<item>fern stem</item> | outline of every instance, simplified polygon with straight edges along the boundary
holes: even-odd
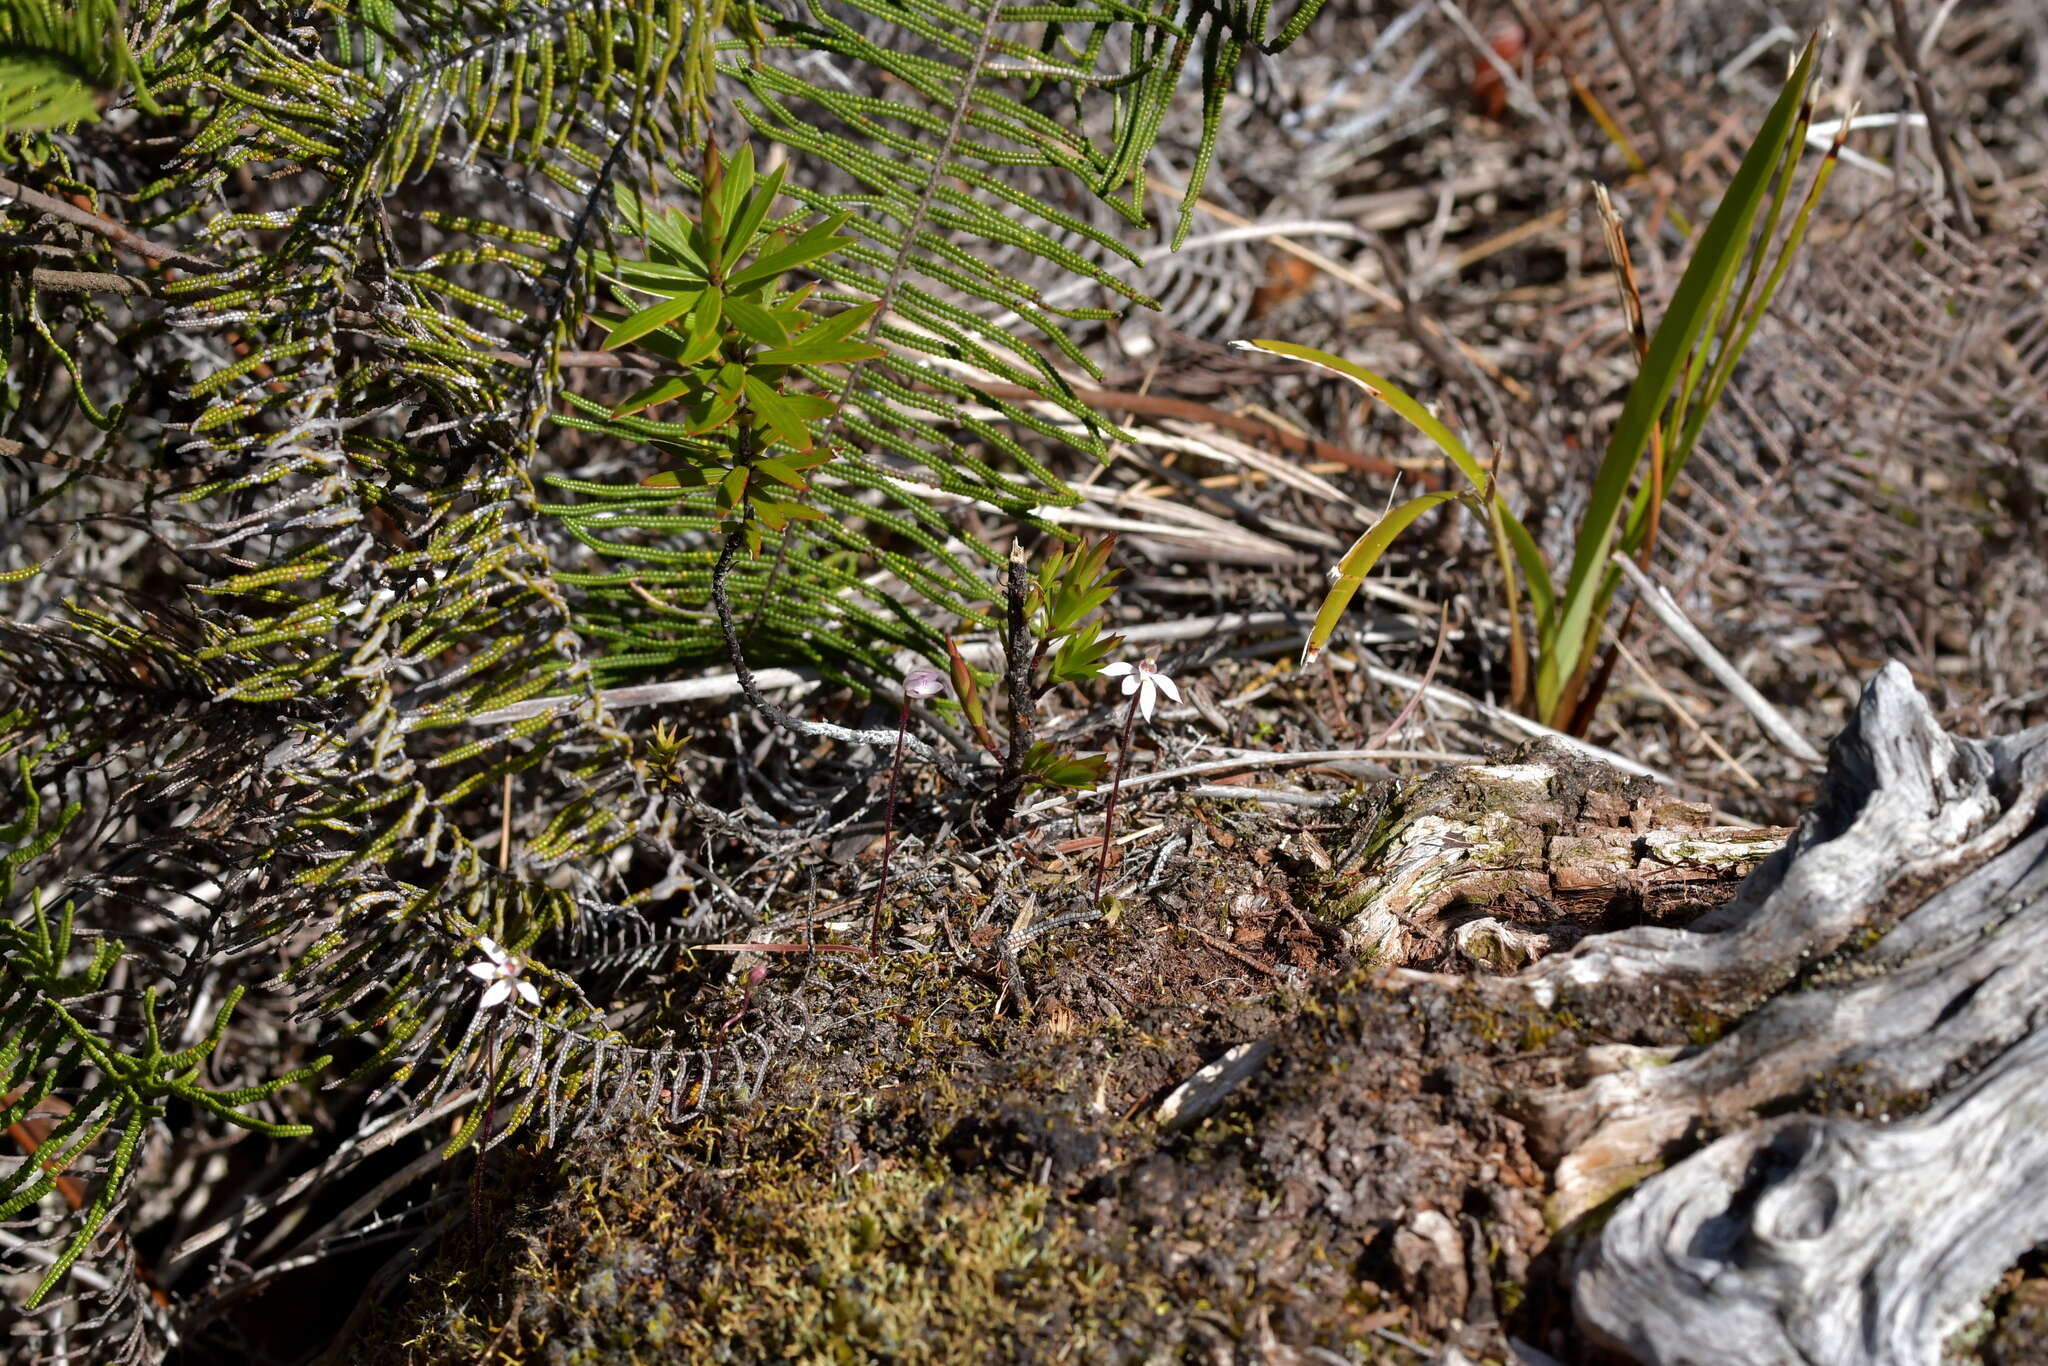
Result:
[[[896,732],[885,728],[855,729],[830,723],[801,720],[766,698],[746,661],[738,625],[730,602],[729,575],[744,540],[744,523],[737,523],[727,532],[712,574],[711,587],[712,602],[740,689],[754,709],[770,723],[797,736],[881,747],[896,743]],[[952,781],[965,783],[966,775],[959,765],[915,736],[904,735],[902,747],[919,759],[933,764]]]
[[[877,297],[879,303],[863,334],[870,342],[876,339],[889,316],[896,295],[909,272],[919,236],[928,219],[948,163],[962,135],[973,101],[973,94],[980,75],[987,63],[1003,6],[996,0],[988,0],[973,54],[961,77],[959,90],[951,108],[946,132],[932,160],[931,174],[922,189],[911,216],[900,237],[903,248],[894,261]],[[836,431],[840,414],[856,393],[856,384],[869,361],[861,360],[850,367],[846,377],[841,408],[830,418],[823,435],[828,441]]]

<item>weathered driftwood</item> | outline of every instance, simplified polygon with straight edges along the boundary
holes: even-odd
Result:
[[[1986,743],[1946,735],[1896,664],[1870,683],[1851,727],[1836,744],[1822,796],[1794,838],[1754,874],[1737,898],[1685,932],[1643,928],[1592,938],[1492,987],[1546,1006],[1590,990],[1684,1001],[1727,1022],[1713,1043],[1689,1048],[1593,1050],[1576,1081],[1523,1100],[1533,1146],[1552,1168],[1552,1224],[1562,1226],[1622,1193],[1611,1219],[1582,1246],[1572,1292],[1581,1330],[1591,1339],[1658,1366],[1843,1362],[1935,1366],[1952,1336],[1978,1319],[1997,1278],[2048,1235],[2048,829],[2039,829],[2048,787],[2048,729]],[[1696,1134],[1725,1135],[1660,1171]],[[1763,1107],[1817,1110],[1755,1121]]]
[[[1566,756],[1536,751],[1517,763],[1448,769],[1407,791],[1377,827],[1346,922],[1351,942],[1392,963],[1429,961],[1499,974],[1476,981],[1406,972],[1417,990],[1477,990],[1510,1018],[1597,1019],[1595,1033],[1653,1042],[1599,1044],[1499,1072],[1498,1093],[1549,1178],[1544,1222],[1576,1251],[1567,1270],[1582,1337],[1652,1363],[1937,1363],[1952,1336],[1982,1318],[1987,1291],[2028,1250],[2048,1238],[2048,921],[2048,729],[1984,743],[1945,734],[1903,668],[1892,665],[1870,682],[1850,727],[1836,742],[1819,800],[1795,832],[1715,829],[1703,809],[1615,785]],[[1571,891],[1718,875],[1772,851],[1731,900],[1679,930],[1648,925],[1585,937],[1561,952],[1525,912]],[[1453,1269],[1465,1276],[1454,1225],[1426,1209],[1394,1239],[1394,1261],[1415,1298],[1442,1301]],[[1192,1083],[1206,1113],[1251,1071],[1217,1066]],[[1518,904],[1522,924],[1486,912]]]

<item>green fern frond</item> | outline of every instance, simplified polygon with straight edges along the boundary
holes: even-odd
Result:
[[[229,1026],[214,1004],[267,990],[296,1035],[409,1098],[478,1088],[461,1140],[698,1109],[746,1060],[645,1026],[609,1024],[589,992],[617,925],[652,921],[681,878],[680,803],[655,789],[603,688],[724,657],[709,587],[724,535],[716,491],[639,483],[722,453],[660,401],[622,413],[648,382],[594,366],[589,353],[661,290],[615,297],[678,211],[702,214],[708,141],[782,169],[783,193],[742,213],[787,247],[817,223],[853,239],[829,254],[780,260],[760,304],[857,322],[810,354],[792,331],[775,394],[808,401],[749,455],[798,475],[784,518],[731,576],[749,654],[863,688],[902,651],[942,655],[942,628],[985,621],[1001,553],[965,510],[1058,534],[1040,513],[1075,502],[1062,461],[1106,459],[1119,433],[1073,394],[1089,368],[1084,327],[1143,299],[1124,277],[1135,256],[1088,195],[1141,222],[1146,160],[1191,54],[1223,69],[1266,17],[1098,0],[1007,5],[924,0],[367,0],[310,9],[136,0],[126,29],[104,0],[47,44],[76,87],[0,78],[0,108],[47,123],[33,184],[96,215],[55,225],[21,202],[2,205],[10,232],[135,289],[56,296],[22,272],[0,274],[0,339],[11,375],[48,376],[35,398],[0,384],[0,432],[49,431],[82,462],[17,505],[32,564],[0,579],[22,622],[1,621],[0,1089],[73,1104],[52,1154],[89,1164],[95,1186],[39,1296],[108,1233],[157,1111],[171,1099],[256,1133],[289,1133],[305,1067],[202,1086],[192,1072]],[[60,125],[125,86],[162,109],[144,184],[115,183]],[[465,972],[483,934],[528,953],[544,999],[486,1022]],[[150,560],[150,593],[90,599],[104,545]],[[707,942],[715,916],[702,904],[634,945]],[[25,1212],[50,1187],[30,1164],[0,1194],[0,1211]],[[644,331],[621,368],[676,372]],[[476,718],[543,697],[553,706],[509,723]],[[33,23],[58,22],[43,0],[0,0]],[[123,937],[143,912],[176,933]],[[251,963],[283,963],[276,982],[250,981]],[[1057,295],[1031,283],[1039,267],[1068,281]],[[116,954],[129,985],[106,990]]]
[[[98,119],[101,101],[125,84],[135,84],[137,103],[149,111],[157,108],[142,85],[143,75],[127,44],[121,12],[114,0],[84,0],[74,5],[58,5],[49,0],[0,0],[0,137],[67,126]]]

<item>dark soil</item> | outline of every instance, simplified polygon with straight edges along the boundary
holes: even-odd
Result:
[[[1514,1115],[1517,1090],[1558,1081],[1566,1060],[1591,1042],[1673,1042],[1668,1021],[1648,1040],[1640,1018],[1603,1021],[1586,1008],[1504,1012],[1468,978],[1407,972],[1354,955],[1334,914],[1349,877],[1335,859],[1400,804],[1369,801],[1357,809],[1286,821],[1196,808],[1167,816],[1130,851],[1126,894],[1101,919],[1062,924],[1037,938],[1008,924],[1022,903],[1042,925],[1083,906],[1092,850],[1039,850],[1021,904],[963,877],[898,922],[909,948],[872,960],[846,955],[777,958],[749,1010],[803,1026],[761,1029],[776,1054],[752,1097],[679,1132],[638,1124],[556,1153],[493,1159],[489,1247],[452,1239],[364,1360],[1031,1362],[1401,1360],[1453,1340],[1479,1359],[1508,1361],[1508,1337],[1566,1347],[1569,1317],[1545,1276],[1544,1176]],[[1489,909],[1552,927],[1684,921],[1727,895],[1726,880],[1686,882],[1678,895],[1627,885],[1551,896],[1525,890]],[[1264,1041],[1271,1053],[1208,1117],[1179,1129],[1158,1122],[1162,1099],[1233,1046]],[[1619,775],[1592,769],[1566,794],[1563,837],[1646,814]]]

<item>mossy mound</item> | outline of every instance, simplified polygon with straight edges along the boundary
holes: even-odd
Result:
[[[1519,1233],[1481,1265],[1404,1264],[1397,1242],[1416,1210],[1531,1226],[1538,1181],[1513,1124],[1496,1113],[1497,1092],[1524,1029],[1479,1012],[1457,992],[1411,991],[1362,975],[1299,998],[1245,1003],[1240,1022],[1276,1039],[1274,1056],[1217,1114],[1182,1134],[1165,1134],[1151,1121],[1151,1085],[1134,1106],[1100,1068],[1123,1050],[1148,1050],[1168,1023],[1156,1017],[1087,1036],[1018,1031],[1015,1056],[939,1086],[896,1087],[849,1105],[842,1096],[799,1106],[787,1087],[756,1111],[682,1133],[638,1127],[566,1150],[549,1170],[516,1174],[527,1195],[482,1268],[458,1238],[416,1283],[411,1302],[371,1361],[534,1361],[560,1366],[661,1362],[1142,1362],[1204,1359],[1236,1342],[1392,1351],[1377,1329],[1424,1335],[1463,1331],[1475,1346],[1499,1340],[1499,1290],[1514,1304],[1530,1241]]]

